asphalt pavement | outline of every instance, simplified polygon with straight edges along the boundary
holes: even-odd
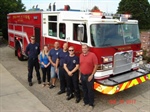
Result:
[[[17,58],[14,58],[13,54],[13,50],[7,47],[2,47],[1,45],[0,52],[0,112],[61,112],[87,112],[88,108],[87,107],[83,107],[83,101],[82,101],[78,104],[74,104],[74,99],[71,101],[66,101],[66,96],[64,95],[59,96],[55,94],[59,91],[59,84],[54,90],[42,89],[41,90],[41,85],[35,84],[37,83],[34,78],[34,87],[28,87],[25,74],[27,74],[26,67],[26,61],[25,63],[17,61]],[[92,112],[150,112],[150,85],[149,81],[140,85],[132,88],[134,89],[127,90],[123,92],[116,94],[117,95],[108,96],[100,94],[100,93],[96,95],[95,102],[95,106]],[[16,64],[20,65],[16,69]],[[14,77],[15,75],[16,73],[16,77]]]
[[[6,70],[2,64],[0,64],[0,87],[1,85],[0,92],[0,102],[1,100],[0,108],[0,112],[52,112],[51,110],[44,105],[43,105],[41,101],[36,97],[27,89],[15,78]],[[118,100],[120,101],[113,100],[109,101],[109,104],[112,105],[117,103],[119,105],[115,105],[111,107],[113,108],[109,108],[101,112],[149,112],[150,112],[150,90],[145,93],[140,95],[139,95],[132,99],[126,100]],[[100,111],[97,110],[97,111],[94,110],[94,112],[100,112]],[[71,111],[66,111],[69,112]]]

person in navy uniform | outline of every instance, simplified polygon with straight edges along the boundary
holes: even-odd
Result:
[[[58,55],[58,57],[56,61],[56,72],[59,72],[60,85],[60,90],[57,94],[59,95],[63,93],[65,93],[65,91],[67,88],[66,76],[66,72],[63,67],[65,58],[69,55],[68,50],[68,45],[69,44],[65,43],[63,45],[63,51],[62,49]],[[58,70],[59,68],[59,71]]]
[[[70,46],[69,49],[69,57],[68,55],[65,59],[64,66],[65,71],[66,69],[67,75],[67,88],[68,86],[67,91],[68,95],[67,100],[69,100],[73,98],[74,97],[73,92],[75,93],[76,99],[76,103],[79,103],[81,99],[79,87],[79,57],[76,56],[74,52],[74,47]]]
[[[49,88],[51,89],[55,87],[56,79],[58,77],[58,73],[56,73],[56,60],[58,56],[59,53],[62,49],[59,48],[59,42],[56,41],[54,44],[54,48],[50,50],[49,55],[48,53],[50,64],[51,62],[51,84]]]
[[[35,67],[36,74],[38,82],[38,84],[41,84],[41,79],[39,70],[40,66],[39,68],[38,56],[40,52],[39,44],[35,42],[35,37],[33,36],[30,38],[31,42],[27,45],[26,50],[25,52],[28,57],[28,78],[29,86],[32,86],[33,85],[32,80],[33,67]]]

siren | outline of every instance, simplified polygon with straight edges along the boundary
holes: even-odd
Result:
[[[65,5],[64,8],[65,11],[69,11],[70,10],[70,6],[69,5]]]

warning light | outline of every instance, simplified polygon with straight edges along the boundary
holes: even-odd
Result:
[[[126,18],[131,18],[131,15],[129,14],[122,14],[121,17]]]
[[[64,8],[65,11],[69,11],[70,10],[70,6],[69,5],[65,5]]]
[[[92,12],[92,15],[97,16],[102,16],[103,14],[104,13],[96,12]]]

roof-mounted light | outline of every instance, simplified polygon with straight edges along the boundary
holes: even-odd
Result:
[[[131,16],[130,14],[121,14],[120,18],[121,19],[119,20],[124,22],[129,20],[127,19],[132,17]]]
[[[92,12],[92,15],[97,16],[102,16],[104,14],[100,12]]]

